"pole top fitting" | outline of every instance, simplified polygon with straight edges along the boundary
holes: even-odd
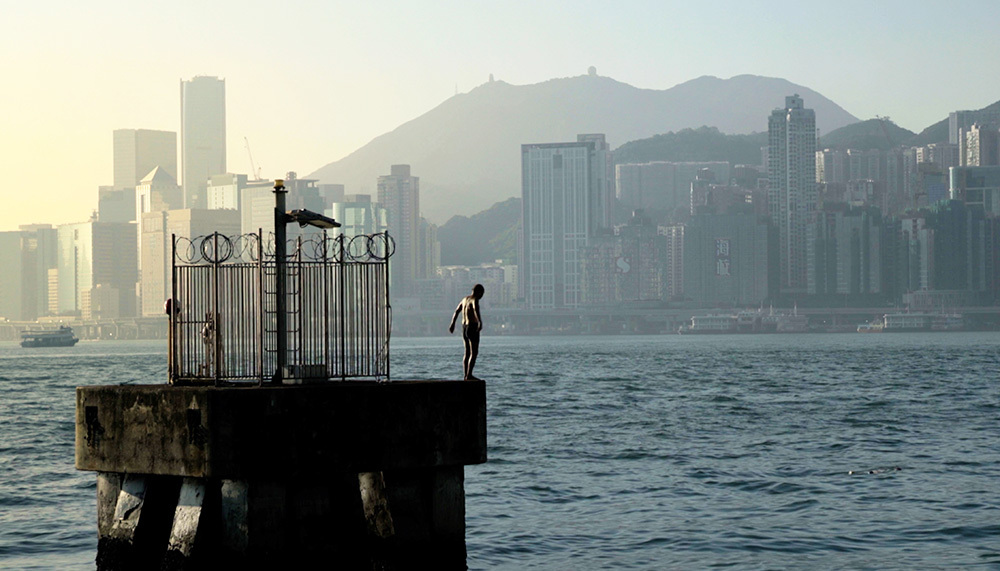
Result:
[[[282,192],[287,192],[284,183],[284,179],[275,179],[274,190],[275,193]]]

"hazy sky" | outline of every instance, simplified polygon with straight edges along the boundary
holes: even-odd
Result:
[[[458,91],[464,93],[494,77],[517,85],[582,74],[593,64],[601,74],[641,88],[665,89],[705,74],[726,78],[743,73],[779,77],[816,89],[861,119],[887,115],[900,125],[917,132],[956,109],[977,109],[1000,99],[1000,73],[995,62],[1000,50],[1000,4],[993,0],[955,3],[900,1],[781,2],[555,1],[446,1],[394,2],[209,0],[161,2],[0,0],[4,18],[0,138],[0,173],[8,188],[0,215],[0,230],[12,230],[21,224],[85,221],[97,204],[97,186],[112,183],[112,131],[121,127],[179,131],[179,80],[203,74],[226,78],[229,171],[250,173],[244,136],[266,179],[294,170],[303,176],[434,107]],[[965,14],[948,14],[950,5]]]

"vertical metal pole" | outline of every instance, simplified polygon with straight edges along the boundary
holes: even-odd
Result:
[[[390,381],[390,360],[389,349],[390,347],[389,338],[391,334],[391,307],[389,295],[390,291],[389,268],[389,261],[390,237],[387,229],[384,233],[385,237],[385,269],[384,273],[385,293],[385,366],[386,381]]]
[[[307,302],[303,290],[302,236],[300,232],[296,240],[295,251],[294,255],[296,288],[292,295],[294,302],[295,320],[295,340],[293,352],[294,358],[291,364],[298,369],[301,375],[301,367],[304,363],[303,355],[305,352],[305,343],[306,337],[304,327],[305,327],[303,305]]]
[[[176,248],[176,235],[171,233],[171,287],[169,292],[168,343],[168,378],[170,383],[173,384],[177,377],[177,371],[178,365],[176,352],[176,333],[177,321],[176,316],[179,310],[176,291],[177,291]]]
[[[265,344],[264,338],[266,334],[266,309],[265,280],[264,276],[265,266],[264,259],[263,236],[262,229],[259,227],[257,250],[258,257],[257,278],[257,301],[259,305],[258,328],[257,364],[259,379],[258,386],[262,386],[264,382]]]
[[[285,281],[286,271],[286,239],[285,196],[287,192],[282,179],[277,179],[274,186],[275,202],[274,218],[275,240],[275,285],[276,337],[276,369],[272,379],[275,384],[282,384],[286,360],[287,340],[286,287]]]
[[[306,363],[309,347],[309,332],[308,325],[304,317],[310,305],[308,293],[303,289],[304,275],[308,275],[308,266],[303,263],[302,248],[302,235],[296,237],[295,252],[291,257],[289,268],[290,276],[295,283],[289,287],[289,318],[292,322],[289,334],[289,352],[288,363],[293,367],[300,367]]]
[[[340,256],[340,262],[338,265],[338,283],[337,287],[339,295],[338,321],[340,325],[340,331],[338,335],[340,342],[340,353],[338,361],[338,366],[340,369],[340,376],[342,380],[346,380],[347,363],[346,352],[346,291],[344,273],[346,266],[346,256],[344,244],[344,239],[339,242]]]
[[[330,312],[329,308],[330,266],[328,249],[330,244],[329,238],[326,230],[323,230],[323,238],[322,279],[323,287],[321,288],[323,305],[323,324],[324,338],[322,350],[325,366],[327,380],[333,376],[332,364],[330,360]]]
[[[220,372],[221,364],[220,352],[221,342],[221,313],[219,310],[219,287],[220,264],[218,246],[220,235],[217,231],[213,236],[213,283],[212,318],[213,326],[212,332],[213,354],[214,384],[220,386],[221,376]]]

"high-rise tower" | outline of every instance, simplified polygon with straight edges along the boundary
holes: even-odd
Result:
[[[380,176],[377,184],[378,200],[379,206],[385,208],[387,214],[388,230],[395,241],[396,248],[390,263],[391,285],[393,291],[406,295],[411,292],[415,280],[421,277],[418,272],[419,262],[419,250],[418,246],[420,226],[419,177],[411,176],[410,164],[391,165],[390,175]]]
[[[583,269],[584,251],[596,231],[609,225],[613,186],[610,182],[611,171],[609,159],[610,151],[603,135],[580,135],[576,142],[522,145],[522,235],[520,259],[521,290],[530,309],[575,308],[585,303]]]
[[[175,132],[141,129],[118,129],[113,131],[113,174],[114,184],[110,187],[101,187],[99,191],[99,220],[106,222],[124,222],[135,221],[136,203],[136,188],[151,171],[157,168],[173,178],[177,177],[177,136]]]
[[[780,291],[791,293],[807,291],[807,277],[806,234],[809,220],[816,208],[818,197],[815,154],[816,150],[816,123],[814,110],[804,108],[803,101],[797,94],[786,97],[784,108],[774,110],[770,116],[768,127],[768,173],[770,186],[768,192],[770,216],[778,228],[779,239]]]
[[[209,176],[226,173],[225,80],[214,77],[198,76],[188,81],[181,80],[181,156],[182,184],[185,208],[207,208],[207,189]]]

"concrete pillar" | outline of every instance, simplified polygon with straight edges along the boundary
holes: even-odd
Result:
[[[305,568],[322,561],[343,568],[406,568],[465,569],[464,465],[486,461],[485,388],[481,381],[441,382],[395,382],[389,383],[352,382],[302,386],[238,388],[118,385],[77,389],[77,468],[98,471],[98,569],[185,569],[227,566]]]
[[[220,518],[221,533],[220,538],[222,548],[235,553],[243,554],[247,553],[249,542],[249,524],[248,487],[245,481],[239,480],[222,480],[221,485]]]
[[[396,548],[410,560],[432,562],[435,568],[457,569],[464,567],[466,558],[465,534],[464,466],[452,466],[430,469],[416,469],[385,472],[386,490],[396,532]]]
[[[358,476],[362,505],[369,534],[382,539],[391,539],[395,533],[387,496],[384,477],[382,472],[362,472]]]
[[[199,530],[204,527],[202,518],[206,489],[206,485],[204,480],[193,478],[183,478],[171,528],[166,557],[170,560],[181,562],[192,558]]]
[[[159,567],[170,531],[170,525],[180,483],[178,479],[168,477],[130,474],[121,477],[121,488],[114,502],[114,509],[109,528],[105,520],[107,532],[99,536],[97,566],[99,570],[137,569]],[[105,505],[97,507],[99,514],[109,512],[112,498],[105,494]]]
[[[114,521],[115,509],[117,505],[117,500],[122,488],[122,482],[123,478],[121,474],[110,472],[98,472],[97,477],[97,493],[98,527],[99,537],[105,537],[109,536]]]

